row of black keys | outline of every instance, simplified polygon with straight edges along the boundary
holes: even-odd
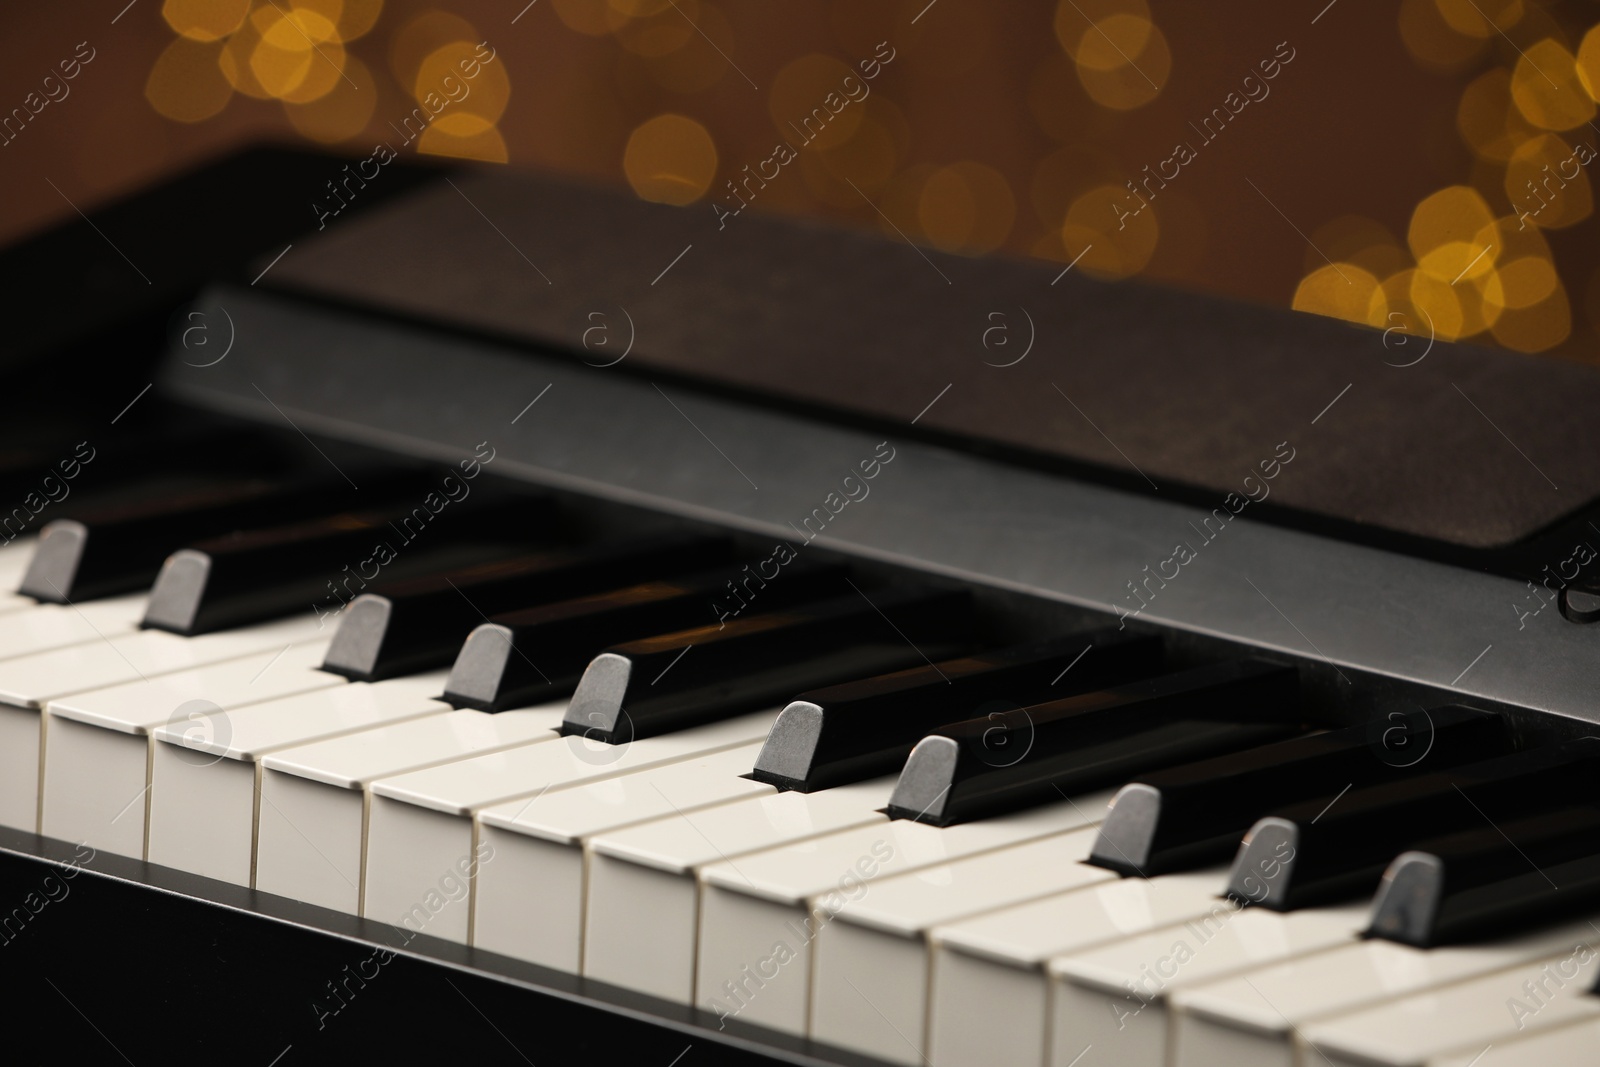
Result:
[[[1301,717],[1295,669],[1249,658],[1164,673],[1159,638],[1112,630],[983,652],[965,593],[922,589],[861,590],[842,566],[779,557],[734,570],[729,540],[685,534],[581,549],[544,547],[553,508],[544,498],[520,497],[455,509],[387,506],[358,512],[327,512],[333,490],[250,482],[83,511],[47,526],[21,591],[45,601],[70,602],[153,585],[145,625],[191,635],[348,602],[324,668],[369,682],[453,664],[446,697],[454,706],[496,711],[572,696],[563,731],[615,744],[789,701],[752,774],[781,788],[809,791],[902,770],[888,813],[945,826],[1125,781],[1090,860],[1128,875],[1149,876],[1236,858],[1227,894],[1259,906],[1285,910],[1380,890],[1373,933],[1424,946],[1507,926],[1600,892],[1600,820],[1590,785],[1600,767],[1600,738],[1518,752],[1498,715],[1449,706],[1368,727],[1314,733]]]

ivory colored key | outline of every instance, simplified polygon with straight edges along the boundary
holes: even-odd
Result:
[[[412,720],[279,751],[262,759],[254,888],[354,914],[359,913],[369,787],[376,780],[519,745],[553,741],[566,703],[554,703],[495,714],[461,710]],[[436,694],[440,679],[429,676]]]
[[[147,858],[153,862],[246,886],[250,885],[257,833],[259,764],[266,753],[450,710],[437,699],[443,672],[394,679],[379,683],[350,683],[238,708],[190,723],[165,725],[154,732]]]
[[[753,798],[693,814],[684,814],[594,838],[589,843],[589,875],[584,927],[583,975],[590,978],[682,1003],[690,1003],[695,989],[696,921],[701,897],[697,869],[720,861],[737,865],[741,856],[851,827],[882,825],[887,819],[881,812],[893,786],[892,776],[808,794],[789,793]]]
[[[765,711],[614,747],[571,736],[553,744],[533,744],[377,781],[371,788],[363,893],[363,915],[464,943],[470,938],[470,908],[444,907],[451,897],[439,891],[458,878],[459,865],[474,861],[476,840],[475,814],[478,810],[546,790],[617,776],[750,743],[765,738],[778,709]]]
[[[315,670],[327,648],[327,641],[313,641],[220,663],[60,698],[48,704],[45,726],[40,821],[42,834],[124,856],[144,859],[149,807],[152,730],[167,724],[190,724],[191,718],[258,700],[344,684],[343,679]]]
[[[1114,873],[1084,864],[1099,829],[1090,827],[880,880],[859,900],[847,901],[819,927],[813,950],[815,971],[810,1036],[815,1040],[914,1066],[926,1060],[930,953],[926,934],[934,925],[1054,893],[1117,879]]]
[[[929,932],[932,954],[927,1057],[933,1067],[987,1067],[994,1063],[1043,1064],[1047,1045],[1049,981],[1044,968],[1049,958],[1231,910],[1233,906],[1217,898],[1216,890],[1226,872],[1220,868],[1193,873],[1103,883],[934,928]]]
[[[309,614],[269,625],[208,635],[194,640],[150,631],[128,633],[0,662],[0,824],[31,831],[38,829],[42,751],[43,707],[52,699],[262,652],[281,650],[286,644],[317,637],[316,621]]]
[[[1425,950],[1378,940],[1365,940],[1180,992],[1171,997],[1174,1067],[1313,1067],[1321,1058],[1296,1047],[1296,1034],[1317,1021],[1379,1005],[1397,998],[1540,960],[1571,949],[1597,936],[1588,922],[1579,921],[1529,935],[1475,945]]]
[[[583,842],[593,836],[678,813],[689,815],[711,806],[746,797],[772,795],[774,787],[744,778],[761,746],[754,743],[686,761],[486,808],[479,815],[479,841],[494,861],[480,865],[473,890],[473,946],[572,973],[580,971],[587,869]]]
[[[1529,1063],[1541,1067],[1590,1067],[1595,1061],[1595,1050],[1600,1044],[1600,1020],[1586,1019],[1571,1024],[1498,1042],[1486,1050],[1467,1052],[1439,1057],[1430,1062],[1429,1067],[1526,1067]]]
[[[1443,1058],[1470,1057],[1525,1033],[1581,1020],[1600,1019],[1600,1000],[1588,992],[1600,967],[1599,937],[1592,932],[1585,942],[1542,960],[1428,992],[1385,1001],[1367,1010],[1316,1023],[1301,1030],[1300,1039],[1312,1047],[1300,1052],[1303,1064],[1331,1063],[1334,1067],[1431,1067]]]
[[[1105,793],[945,829],[905,820],[865,826],[710,865],[701,871],[702,894],[695,985],[695,1004],[703,1010],[796,1034],[805,1034],[810,1014],[814,938],[819,925],[849,898],[869,895],[875,880],[1091,825],[1102,816],[1111,794]]]
[[[28,609],[0,614],[0,658],[11,659],[128,633],[136,627],[143,612],[146,599],[143,595],[130,595],[70,605],[37,604]]]
[[[1249,974],[1269,964],[1311,954],[1355,940],[1366,923],[1366,906],[1351,906],[1280,914],[1257,907],[1225,906],[1207,917],[1100,947],[1057,957],[1050,962],[1052,1009],[1050,1064],[1065,1067],[1091,1045],[1105,1061],[1133,1067],[1163,1067],[1169,1038],[1167,997],[1183,989],[1240,973]]]

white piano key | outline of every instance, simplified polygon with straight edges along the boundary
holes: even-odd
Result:
[[[945,828],[898,819],[804,841],[703,868],[694,1003],[703,1010],[802,1035],[808,1029],[813,963],[812,945],[819,923],[847,900],[867,895],[875,880],[1091,825],[1104,815],[1110,793]]]
[[[1383,940],[1363,941],[1174,994],[1171,999],[1175,1064],[1179,1067],[1295,1067],[1295,1034],[1317,1020],[1358,1010],[1392,999],[1508,968],[1572,949],[1597,935],[1589,924],[1582,921],[1509,939],[1424,950]]]
[[[112,637],[135,630],[142,616],[147,598],[143,593],[67,605],[34,603],[23,610],[0,614],[0,658],[11,659]]]
[[[995,1062],[1041,1064],[1046,1056],[1049,984],[1044,965],[1053,957],[1209,915],[1220,903],[1216,895],[1226,878],[1226,867],[1147,879],[1129,878],[1069,892],[934,928],[929,935],[933,948],[927,1057],[933,1067],[984,1067]]]
[[[1446,1055],[1430,1061],[1428,1067],[1525,1067],[1531,1063],[1542,1067],[1591,1067],[1595,1063],[1600,1042],[1600,1020],[1586,1019],[1547,1030],[1510,1038],[1494,1044],[1488,1050]]]
[[[349,683],[228,710],[221,719],[160,727],[154,733],[147,856],[150,861],[242,885],[251,885],[257,826],[258,761],[271,752],[388,724],[450,712],[450,706],[438,700],[447,672],[442,671],[370,683]]]
[[[1048,966],[1052,982],[1051,1064],[1066,1065],[1092,1045],[1097,1055],[1129,1067],[1163,1067],[1169,1039],[1167,997],[1181,989],[1349,943],[1366,927],[1369,904],[1303,910],[1285,914],[1218,901],[1218,910],[1206,917],[1097,948],[1053,958]]]
[[[96,849],[134,858],[144,858],[149,790],[151,731],[172,722],[188,723],[188,715],[314,689],[346,684],[342,678],[316,670],[327,650],[328,641],[311,642],[59,698],[47,705],[40,817],[41,832],[50,837],[84,843]]]
[[[586,873],[583,841],[593,836],[677,813],[691,813],[716,804],[775,793],[774,787],[741,777],[752,767],[762,744],[752,743],[703,757],[580,786],[546,792],[531,801],[520,800],[484,809],[479,815],[479,839],[491,849],[495,862],[479,867],[473,891],[473,946],[572,973],[580,971]]]
[[[468,710],[451,711],[287,749],[265,756],[261,762],[258,832],[254,888],[354,914],[360,914],[364,842],[367,835],[368,789],[376,780],[520,746],[553,742],[567,704],[563,701],[495,714]]]
[[[1299,1054],[1303,1063],[1327,1062],[1336,1067],[1430,1067],[1444,1058],[1477,1055],[1524,1034],[1576,1021],[1600,1018],[1600,998],[1589,994],[1600,966],[1600,936],[1591,931],[1588,940],[1544,959],[1428,992],[1388,1000],[1372,1008],[1312,1024],[1300,1030],[1299,1040],[1310,1046]]]
[[[813,949],[815,974],[810,1035],[811,1039],[914,1066],[926,1059],[930,954],[925,935],[932,926],[1046,895],[1117,879],[1115,872],[1084,864],[1099,829],[1085,828],[873,882],[869,893],[820,918]]]
[[[763,740],[778,711],[774,709],[615,746],[604,745],[573,736],[548,744],[526,746],[374,782],[372,786],[363,884],[363,915],[462,943],[469,941],[471,908],[451,906],[454,881],[463,865],[475,872],[478,866],[475,818],[477,810],[548,790],[620,775]]]
[[[700,812],[678,815],[590,839],[582,972],[584,976],[678,1002],[690,1003],[695,989],[696,922],[700,901],[697,869],[720,861],[737,865],[740,856],[848,828],[887,823],[881,810],[887,803],[896,779],[886,777],[811,793],[788,792],[751,798]]]

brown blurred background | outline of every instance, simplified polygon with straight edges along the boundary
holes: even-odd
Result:
[[[829,218],[961,253],[1031,257],[1368,323],[1582,360],[1598,358],[1600,274],[1589,163],[1600,145],[1600,5],[1564,0],[1186,0],[842,0],[784,5],[748,0],[189,0],[95,0],[91,4],[10,4],[0,60],[0,240],[12,240],[245,141],[290,138],[365,159],[378,147],[563,172],[713,215],[742,208]]]

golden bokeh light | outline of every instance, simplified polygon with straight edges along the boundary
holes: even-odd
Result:
[[[1520,226],[1534,225],[1546,230],[1568,228],[1589,217],[1593,210],[1593,195],[1584,160],[1593,158],[1586,143],[1574,147],[1555,134],[1540,134],[1518,147],[1513,154],[1506,171],[1504,187]]]
[[[160,12],[168,25],[181,36],[200,42],[210,42],[220,40],[235,32],[242,25],[250,10],[252,0],[165,0]]]
[[[1053,29],[1063,52],[1069,57],[1075,56],[1085,36],[1092,32],[1096,21],[1118,15],[1131,16],[1148,24],[1152,20],[1147,0],[1059,0],[1053,22]]]
[[[357,58],[350,56],[346,60],[342,77],[337,80],[330,91],[313,101],[304,104],[284,105],[287,116],[297,131],[307,138],[322,144],[334,144],[356,138],[366,129],[376,108],[378,93],[377,86],[369,69]]]
[[[695,22],[699,16],[699,4],[694,0],[676,0],[676,8],[664,2],[648,5],[641,3],[627,3],[624,10],[631,8],[629,20],[615,32],[617,42],[627,51],[644,58],[658,58],[683,48],[696,36]],[[644,10],[648,6],[655,10]]]
[[[232,88],[217,64],[224,46],[216,42],[202,42],[187,36],[181,36],[169,43],[157,59],[146,81],[145,97],[155,111],[168,119],[185,123],[197,123],[213,117],[224,109],[232,96]]]
[[[1454,32],[1444,19],[1434,0],[1402,0],[1398,14],[1398,26],[1402,42],[1415,61],[1434,72],[1454,71],[1479,56],[1489,43],[1487,38]]]
[[[778,134],[798,149],[804,144],[821,149],[835,148],[849,140],[864,117],[863,101],[870,98],[871,84],[862,80],[857,73],[837,59],[814,53],[800,57],[784,66],[774,79],[768,98],[768,110]]]
[[[1512,28],[1524,17],[1523,0],[1433,0],[1444,23],[1458,33],[1471,37],[1488,39]]]
[[[405,88],[414,85],[417,73],[423,61],[439,48],[456,41],[479,41],[483,39],[472,24],[459,16],[436,10],[430,10],[417,15],[401,25],[391,36],[388,49],[389,69],[396,82]]]
[[[434,124],[445,133],[461,137],[475,136],[496,124],[507,106],[510,96],[510,82],[505,63],[499,61],[483,62],[479,57],[478,45],[458,40],[434,50],[420,63],[411,94],[431,111],[443,110]]]
[[[342,9],[337,18],[337,33],[340,40],[347,43],[364,36],[372,30],[381,14],[383,7],[383,0],[342,0]]]
[[[684,46],[646,60],[648,75],[659,86],[673,92],[691,94],[708,90],[730,75],[731,69],[725,57],[737,53],[737,45],[731,24],[718,8],[702,3],[696,18],[696,32],[687,38]]]
[[[1464,90],[1457,111],[1457,128],[1464,141],[1479,158],[1502,163],[1507,162],[1517,147],[1538,133],[1515,106],[1511,96],[1511,72],[1503,67],[1494,67],[1475,78]]]
[[[272,99],[273,95],[258,79],[252,67],[252,56],[261,42],[261,34],[254,18],[248,18],[225,42],[217,61],[219,69],[233,89],[244,95],[258,99]]]
[[[1083,255],[1079,266],[1087,272],[1106,278],[1122,278],[1136,274],[1148,264],[1159,240],[1160,230],[1154,205],[1148,205],[1136,211],[1137,205],[1124,185],[1106,184],[1091,189],[1074,200],[1068,209],[1061,230],[1062,247],[1071,256]]]
[[[1171,72],[1171,53],[1164,34],[1154,24],[1130,15],[1113,15],[1095,24],[1094,32],[1085,34],[1075,57],[1078,78],[1084,89],[1097,104],[1115,110],[1130,110],[1144,106],[1158,97]]]
[[[1410,266],[1410,259],[1393,233],[1377,220],[1358,215],[1344,215],[1331,220],[1313,230],[1304,253],[1304,268],[1308,275],[1327,266],[1328,261],[1353,264],[1374,276],[1374,283]]]
[[[1585,34],[1576,55],[1576,71],[1582,85],[1592,99],[1600,100],[1600,25],[1596,25]]]
[[[1512,75],[1512,96],[1520,112],[1532,124],[1546,130],[1568,130],[1586,123],[1595,116],[1595,102],[1585,87],[1579,75],[1576,58],[1556,41],[1546,38],[1527,48],[1519,59]]]
[[[458,136],[447,133],[438,122],[426,129],[417,142],[417,150],[420,154],[477,160],[482,162],[505,163],[509,157],[507,145],[499,130],[493,127],[487,127],[467,136]]]
[[[1546,298],[1526,308],[1507,308],[1500,313],[1492,328],[1493,337],[1501,344],[1518,351],[1533,353],[1546,351],[1562,343],[1571,333],[1571,308],[1565,290],[1558,285]]]
[[[968,161],[940,168],[932,173],[922,187],[918,205],[918,217],[921,231],[934,246],[946,251],[979,254],[992,251],[1001,246],[1009,235],[1015,219],[1015,200],[1007,182],[999,172],[983,164]]]
[[[1492,250],[1477,242],[1478,235],[1494,223],[1494,216],[1481,194],[1469,186],[1455,185],[1439,190],[1426,198],[1414,209],[1407,233],[1408,246],[1424,274],[1448,283],[1463,271],[1484,270],[1483,260],[1491,258]]]
[[[676,205],[692,203],[704,196],[716,174],[718,154],[709,132],[698,122],[681,114],[667,113],[648,120],[633,130],[627,141],[623,161],[623,169],[631,187],[642,199]]]
[[[1292,309],[1377,327],[1384,324],[1387,308],[1378,277],[1353,262],[1336,262],[1326,264],[1306,275],[1298,285],[1291,303]]]
[[[1524,309],[1532,307],[1550,297],[1560,284],[1554,268],[1547,259],[1533,256],[1524,256],[1503,265],[1484,288],[1484,298],[1487,303],[1501,309]]]

